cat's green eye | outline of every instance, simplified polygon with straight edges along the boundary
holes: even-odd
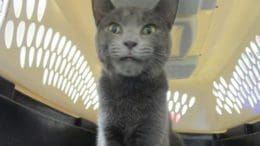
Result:
[[[121,26],[119,24],[115,23],[111,23],[107,28],[106,30],[115,34],[120,34],[122,31]]]
[[[157,30],[157,29],[156,25],[152,24],[148,24],[147,26],[146,24],[142,30],[142,34],[145,35],[149,35],[156,32]]]

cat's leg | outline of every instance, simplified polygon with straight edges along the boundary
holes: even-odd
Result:
[[[97,146],[122,146],[122,135],[120,131],[115,127],[109,126],[111,127],[101,128],[99,130],[98,135],[98,139]]]
[[[167,129],[165,128],[168,127],[157,121],[155,122],[150,122],[152,121],[148,122],[147,122],[144,124],[135,129],[129,138],[124,142],[125,146],[169,146],[169,134]]]

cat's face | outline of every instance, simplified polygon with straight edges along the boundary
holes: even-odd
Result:
[[[135,8],[125,8],[121,9],[118,9],[112,12],[103,19],[100,23],[98,27],[97,40],[98,54],[102,62],[108,71],[126,76],[137,76],[143,73],[153,73],[159,70],[161,70],[169,55],[170,43],[169,30],[166,23],[157,15],[150,10],[146,10]]]
[[[137,8],[125,8],[115,9],[109,0],[93,0],[94,15],[97,25],[97,34],[96,39],[97,51],[99,58],[104,66],[104,70],[113,74],[118,74],[130,77],[137,76],[141,74],[148,75],[154,75],[162,71],[163,66],[169,57],[170,51],[170,36],[171,24],[173,23],[174,19],[167,20],[171,13],[167,12],[163,8],[168,6],[167,0],[162,0],[161,4],[159,3],[158,9],[152,10]],[[172,2],[175,0],[169,0]]]

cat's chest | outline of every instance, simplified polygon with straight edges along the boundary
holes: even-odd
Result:
[[[134,123],[142,120],[143,119],[153,111],[154,111],[155,106],[153,102],[150,100],[153,100],[146,97],[136,97],[126,96],[128,97],[123,97],[112,100],[109,100],[103,105],[108,113],[113,119],[111,120],[122,122]]]

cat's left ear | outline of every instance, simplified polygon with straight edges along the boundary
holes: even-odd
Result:
[[[92,0],[92,7],[95,20],[97,26],[102,19],[103,18],[110,12],[115,9],[114,5],[112,4],[111,0]]]
[[[158,4],[157,4],[153,10],[161,16],[167,23],[169,28],[171,29],[172,25],[174,24],[178,8],[179,0],[159,0]]]

